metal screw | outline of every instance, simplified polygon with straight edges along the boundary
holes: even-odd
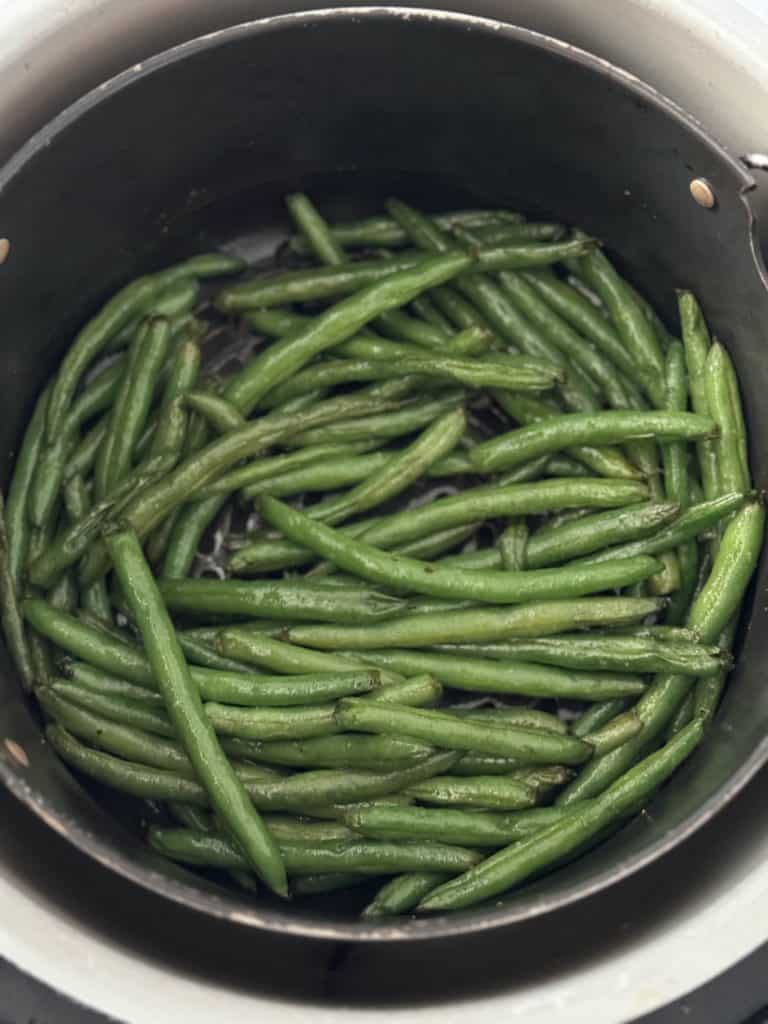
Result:
[[[10,250],[10,241],[6,238],[0,238],[0,265],[2,265],[8,257]]]
[[[29,768],[29,759],[23,747],[15,741],[9,738],[5,738],[3,742],[6,749],[11,758],[18,763],[22,768]]]
[[[716,197],[713,189],[710,183],[704,178],[695,178],[690,182],[689,189],[692,197],[702,208],[711,209],[716,205]]]

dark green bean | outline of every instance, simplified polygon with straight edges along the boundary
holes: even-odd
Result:
[[[408,591],[439,597],[467,598],[487,603],[522,603],[527,601],[563,599],[628,585],[658,572],[659,565],[651,559],[613,563],[608,571],[608,563],[600,563],[606,571],[604,575],[570,577],[565,569],[547,569],[515,573],[490,570],[454,570],[398,555],[388,554],[363,541],[356,540],[320,523],[272,498],[265,496],[260,501],[261,514],[291,540],[306,545],[341,568],[368,579]]]
[[[445,775],[410,787],[406,793],[422,803],[440,806],[460,806],[464,808],[472,807],[487,810],[519,810],[533,807],[537,802],[535,791],[524,783],[508,776],[449,776]]]
[[[479,812],[448,808],[432,808],[400,806],[370,805],[347,810],[342,818],[351,829],[373,838],[399,840],[431,839],[436,841],[469,845],[475,847],[500,847],[527,837],[567,818],[569,812],[556,808],[540,808],[513,813]]]
[[[636,695],[643,691],[643,684],[639,677],[625,674],[593,673],[571,671],[523,662],[499,662],[487,659],[439,653],[392,649],[378,650],[369,649],[360,655],[363,660],[378,667],[413,673],[428,671],[445,684],[461,690],[503,694],[514,694],[535,698],[569,698],[593,701],[601,701],[615,697]],[[636,598],[627,600],[641,601],[645,599]]]
[[[651,637],[636,637],[618,636],[607,633],[588,632],[579,634],[566,634],[544,638],[513,640],[492,644],[459,644],[440,647],[444,653],[458,653],[476,657],[486,657],[504,661],[520,660],[580,670],[621,671],[641,673],[671,671],[694,676],[716,674],[730,662],[727,653],[714,646],[706,646],[690,641],[665,641]]]
[[[102,531],[106,520],[129,499],[146,488],[171,468],[176,459],[168,453],[153,457],[133,471],[115,487],[110,495],[96,504],[83,516],[60,534],[29,566],[29,577],[32,583],[49,588],[65,570],[76,563]]]
[[[710,529],[725,518],[742,508],[750,496],[738,493],[724,495],[718,498],[692,506],[680,514],[672,523],[646,538],[614,547],[605,548],[580,560],[581,564],[592,563],[602,560],[644,554],[659,554],[673,549]]]
[[[127,531],[111,534],[107,540],[116,573],[142,637],[157,686],[165,697],[168,712],[199,779],[204,784],[216,811],[232,831],[246,852],[248,862],[274,891],[284,895],[287,891],[284,869],[279,852],[222,751],[204,711],[167,613],[135,534]]]
[[[0,492],[0,618],[8,650],[19,674],[24,689],[31,690],[35,681],[35,671],[18,602],[18,592],[13,576],[10,554],[3,497]]]
[[[664,361],[657,338],[634,294],[615,270],[603,252],[597,249],[591,249],[579,260],[580,268],[585,274],[588,284],[593,287],[605,304],[620,336],[635,363],[637,376],[651,400],[658,407],[663,405]]]
[[[436,911],[468,906],[492,897],[518,884],[533,873],[538,872],[572,855],[609,825],[622,819],[631,813],[655,791],[690,754],[701,739],[703,726],[695,721],[658,752],[652,754],[629,771],[599,798],[576,807],[558,823],[491,856],[476,868],[436,889],[421,902],[419,909]]]
[[[425,290],[449,279],[469,264],[468,258],[458,253],[433,258],[419,259],[398,273],[387,274],[391,261],[376,265],[385,269],[384,278],[337,304],[321,315],[307,328],[271,345],[264,353],[251,361],[246,368],[228,384],[225,395],[243,413],[250,413],[269,391],[296,372],[313,357],[350,337],[378,314],[405,304]],[[220,294],[218,302],[229,311],[233,311],[232,300],[233,292]],[[267,304],[259,301],[250,305]],[[344,273],[333,269],[331,273]]]
[[[370,770],[385,770],[389,767],[404,767],[433,754],[433,747],[411,740],[375,735],[338,734],[309,739],[266,742],[254,744],[248,756],[259,762],[305,768],[360,768]]]
[[[58,670],[63,678],[84,689],[102,695],[128,699],[133,703],[138,703],[151,708],[165,707],[162,696],[157,692],[105,672],[88,664],[65,657],[58,661]]]
[[[619,443],[638,438],[655,437],[664,440],[695,440],[716,434],[716,427],[712,419],[692,413],[670,413],[662,411],[637,412],[633,411],[603,411],[594,414],[584,413],[555,417],[503,434],[472,449],[469,457],[480,472],[491,472],[517,465],[537,456],[557,451],[575,444],[588,443],[604,444]]]
[[[566,452],[585,466],[606,477],[637,479],[643,474],[618,451],[609,447],[586,444],[568,445]],[[563,418],[561,408],[551,400],[543,400],[529,395],[508,393],[497,390],[493,394],[496,403],[513,419],[524,426],[537,424],[543,421]]]
[[[677,504],[648,503],[629,506],[608,512],[587,515],[561,525],[544,525],[530,537],[527,546],[528,567],[534,569],[562,563],[573,558],[599,551],[608,546],[623,542],[627,543],[651,536],[663,527],[675,520],[681,510]]]
[[[314,409],[300,414],[265,416],[239,431],[223,436],[187,458],[163,480],[138,495],[125,510],[121,517],[144,537],[177,506],[186,502],[188,495],[243,458],[263,450],[288,434],[299,431],[305,427],[392,407],[389,401],[366,397],[343,396],[316,405]],[[94,547],[96,555],[84,584],[91,582],[107,569],[108,559],[104,550]]]
[[[440,711],[402,708],[344,699],[336,705],[335,719],[340,726],[353,731],[372,732],[387,735],[405,735],[444,748],[473,751],[514,758],[530,763],[548,764],[552,763],[579,764],[591,757],[591,748],[579,740],[542,730],[528,729],[504,723],[497,725],[457,718]]]
[[[221,291],[216,301],[219,308],[225,313],[235,313],[250,309],[326,298],[358,292],[368,287],[384,283],[394,275],[411,272],[420,267],[423,261],[423,253],[407,252],[386,260],[376,259],[343,264],[337,267],[293,271],[248,281]],[[593,241],[570,241],[522,243],[484,248],[470,254],[454,251],[450,255],[461,260],[453,273],[465,270],[489,271],[546,266],[572,256],[579,256],[594,246]],[[442,282],[436,281],[433,285],[425,284],[414,293],[388,309],[407,304],[417,294]],[[376,316],[381,310],[366,318],[366,322]],[[455,274],[446,274],[443,280],[448,280]]]
[[[454,874],[468,869],[482,858],[476,852],[442,844],[425,842],[400,845],[383,841],[339,840],[315,846],[309,843],[282,841],[278,847],[290,875],[350,871],[368,875],[397,874],[404,871],[429,870]],[[225,838],[189,830],[152,827],[147,836],[154,850],[172,859],[190,864],[213,867],[247,867],[248,863],[235,845]]]
[[[388,217],[380,216],[353,222],[331,225],[330,232],[337,244],[345,248],[354,248],[376,246],[385,246],[392,249],[408,244],[408,238],[396,222]],[[523,219],[521,215],[504,210],[494,210],[469,210],[437,215],[435,219],[439,226],[449,229],[457,224],[462,224],[473,227],[492,226],[502,224],[511,226],[521,224]],[[290,247],[293,252],[302,253],[308,251],[308,245],[303,237],[295,235],[290,238]]]
[[[746,433],[741,406],[738,383],[733,365],[725,349],[718,341],[710,347],[704,370],[704,382],[709,413],[717,424],[718,435],[714,442],[718,493],[745,492],[751,487],[747,452]]]
[[[382,917],[400,915],[406,913],[415,907],[421,899],[450,876],[439,872],[420,871],[403,874],[395,877],[380,889],[373,900],[361,912],[361,919],[376,919]]]
[[[614,328],[603,316],[588,298],[570,284],[560,279],[549,269],[543,268],[538,270],[524,272],[525,279],[536,288],[552,309],[600,350],[615,366],[632,380],[636,378],[636,366],[633,358]]]
[[[400,599],[368,589],[350,588],[326,588],[313,586],[309,581],[279,581],[247,582],[228,580],[185,579],[181,580],[164,580],[159,583],[160,591],[169,609],[205,617],[209,614],[317,621],[359,623],[388,618],[405,609],[405,603]]]
[[[62,362],[51,396],[47,417],[47,436],[49,443],[54,443],[60,433],[64,417],[83,373],[116,333],[137,316],[148,311],[167,287],[180,279],[192,277],[205,277],[236,273],[243,269],[245,263],[238,258],[216,253],[194,257],[158,273],[136,279],[117,292],[80,331]]]
[[[321,263],[332,265],[344,262],[344,252],[339,244],[333,237],[327,225],[314,206],[309,197],[302,193],[294,193],[286,197],[286,205],[293,220],[303,236],[310,251],[318,258]]]
[[[704,415],[710,415],[705,374],[705,367],[710,345],[710,338],[702,312],[696,299],[690,292],[682,291],[678,293],[678,300],[682,337],[684,345],[692,409],[697,413]],[[704,439],[696,443],[698,463],[705,498],[710,501],[720,494],[719,487],[715,444],[714,440]]]
[[[575,719],[571,727],[572,734],[582,738],[606,724],[627,709],[628,703],[627,698],[616,698],[590,705]]]
[[[367,651],[396,644],[418,647],[448,642],[458,636],[477,642],[520,636],[546,635],[577,627],[592,625],[621,624],[642,618],[658,609],[659,605],[655,599],[633,598],[590,598],[573,601],[554,601],[528,605],[519,608],[485,609],[479,614],[473,610],[425,614],[402,618],[391,624],[365,628],[355,627],[336,628],[317,626],[296,627],[289,632],[295,642],[333,650],[342,647]],[[224,653],[238,657],[238,645],[231,643],[231,631],[222,642]],[[442,677],[451,658],[430,654],[430,664],[440,665]],[[495,670],[488,662],[482,662],[482,669],[489,675]],[[412,665],[424,655],[407,653]],[[593,699],[619,695],[613,692]],[[421,667],[411,670],[417,672],[431,670]],[[543,674],[537,669],[536,677],[542,680]],[[639,692],[634,684],[629,693]],[[530,696],[540,696],[537,691]]]
[[[5,506],[5,521],[8,540],[7,549],[8,566],[13,586],[17,593],[21,585],[23,570],[27,564],[30,539],[31,519],[29,512],[30,489],[33,483],[37,464],[43,448],[47,407],[50,391],[50,386],[42,392],[37,401],[17,454]]]

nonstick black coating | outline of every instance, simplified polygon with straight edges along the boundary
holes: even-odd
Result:
[[[454,14],[370,7],[286,16],[236,27],[187,43],[119,76],[75,104],[42,131],[0,173],[0,233],[11,239],[11,257],[0,270],[0,378],[4,385],[0,440],[6,482],[32,401],[80,325],[114,289],[138,273],[218,244],[258,257],[288,230],[281,197],[290,190],[307,189],[331,218],[378,210],[383,199],[395,194],[431,209],[469,203],[503,205],[581,225],[603,239],[626,273],[673,323],[676,287],[691,287],[703,302],[708,321],[734,356],[744,390],[756,483],[764,485],[768,463],[768,362],[765,357],[768,293],[754,254],[754,227],[744,193],[753,185],[747,173],[678,109],[629,75],[567,45],[522,29]],[[117,803],[81,785],[47,748],[4,652],[0,651],[0,773],[15,795],[87,853],[148,888],[212,914],[265,928],[319,937],[366,940],[437,937],[512,923],[549,911],[611,885],[681,841],[729,800],[768,758],[768,694],[761,665],[766,653],[765,558],[744,613],[739,658],[714,728],[701,749],[643,815],[587,857],[487,907],[443,917],[385,925],[360,924],[339,898],[284,904],[265,896],[250,900],[160,861],[145,849]],[[718,198],[714,210],[701,209],[688,195],[692,177],[708,178]]]

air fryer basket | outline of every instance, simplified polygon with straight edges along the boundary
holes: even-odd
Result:
[[[503,205],[581,225],[621,256],[621,268],[673,324],[676,287],[692,288],[702,301],[709,323],[733,355],[743,387],[756,484],[763,486],[768,466],[768,364],[764,352],[768,299],[747,194],[754,184],[748,173],[683,112],[635,78],[582,51],[527,30],[461,15],[387,8],[359,8],[284,16],[231,28],[187,43],[131,69],[81,99],[35,136],[0,173],[0,234],[11,239],[11,256],[0,269],[0,375],[6,387],[0,435],[6,481],[33,400],[80,324],[110,292],[136,274],[220,244],[252,257],[267,252],[288,228],[281,199],[288,190],[307,189],[331,218],[372,212],[393,194],[429,209],[469,204]],[[56,830],[103,863],[151,890],[218,916],[282,932],[356,940],[437,937],[522,921],[600,890],[658,857],[714,815],[768,758],[768,695],[760,665],[768,643],[764,602],[765,557],[743,614],[737,663],[715,724],[704,745],[640,818],[581,860],[484,908],[441,917],[379,925],[358,923],[343,901],[282,903],[265,895],[252,900],[164,863],[148,851],[117,805],[83,787],[48,748],[4,650],[0,650],[0,775],[14,793]],[[718,199],[713,210],[697,206],[688,190],[694,177],[706,178]]]

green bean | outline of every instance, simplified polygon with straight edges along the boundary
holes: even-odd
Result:
[[[86,476],[92,468],[107,434],[108,422],[108,417],[104,417],[97,422],[84,436],[71,453],[65,466],[63,480],[65,481],[77,474]]]
[[[680,705],[668,725],[664,737],[665,743],[670,740],[693,720],[695,704],[694,693],[692,690]]]
[[[685,352],[692,409],[697,413],[704,415],[710,414],[706,383],[705,368],[710,345],[710,338],[702,312],[695,297],[689,292],[683,291],[677,293],[682,336]],[[710,501],[720,494],[719,488],[715,441],[707,439],[696,442],[698,463],[705,498]]]
[[[377,259],[343,264],[336,267],[291,271],[274,276],[253,279],[220,292],[216,300],[217,307],[224,313],[237,313],[250,308],[266,307],[326,298],[358,292],[368,287],[385,283],[396,274],[410,273],[423,265],[423,253],[407,252],[386,260]],[[468,254],[454,250],[446,254],[459,261],[454,272],[443,277],[443,282],[463,270],[491,271],[546,266],[572,256],[580,256],[592,246],[594,242],[578,240],[547,243],[523,243],[489,247]],[[404,305],[422,291],[442,283],[436,280],[433,284],[423,284],[416,292],[387,308]],[[364,321],[370,320],[384,310],[378,310]]]
[[[735,513],[727,525],[710,574],[692,605],[687,618],[687,625],[697,633],[703,643],[713,643],[737,610],[756,563],[762,543],[764,528],[764,508],[758,503],[751,502]],[[666,726],[691,689],[692,677],[665,673],[658,676],[635,706],[635,711],[643,723],[643,731],[636,737],[610,753],[594,759],[558,798],[558,803],[569,804],[598,794],[616,779]]]
[[[150,448],[150,454],[157,454],[167,451],[180,452],[187,424],[187,418],[181,399],[194,385],[198,375],[201,355],[199,346],[195,341],[187,340],[179,348],[173,358],[158,412],[157,425]]]
[[[480,472],[491,472],[517,465],[537,456],[582,443],[620,443],[637,438],[654,437],[664,440],[694,440],[716,434],[716,426],[710,418],[691,413],[670,413],[662,411],[637,412],[633,411],[603,411],[592,414],[579,413],[551,418],[498,436],[473,448],[470,453],[470,459]]]
[[[433,300],[428,295],[422,295],[413,300],[411,307],[417,316],[448,334],[452,334],[452,324],[448,319],[437,307]]]
[[[205,807],[209,805],[206,792],[198,783],[178,773],[128,762],[123,759],[85,747],[61,726],[49,725],[46,729],[46,738],[63,760],[83,774],[109,787],[141,798],[163,800],[170,799]]]
[[[341,646],[361,650],[397,645],[420,647],[450,642],[460,636],[467,643],[479,643],[516,637],[547,636],[589,626],[624,625],[654,613],[663,603],[654,598],[620,598],[593,597],[567,601],[545,601],[512,607],[448,610],[431,614],[404,615],[391,622],[364,627],[298,626],[288,631],[293,642],[334,650]],[[232,648],[223,651],[233,657],[239,656]]]
[[[17,590],[12,571],[3,497],[0,492],[0,618],[8,650],[19,674],[24,690],[31,690],[35,681],[35,671],[18,602]]]
[[[527,728],[538,728],[565,734],[569,731],[566,726],[556,715],[536,709],[514,705],[506,705],[501,707],[461,708],[455,708],[449,707],[444,710],[459,717],[479,721],[495,720],[507,722]]]
[[[619,780],[600,798],[575,808],[558,823],[495,854],[464,875],[441,886],[423,899],[418,909],[436,911],[468,906],[499,894],[538,872],[572,855],[609,825],[622,820],[653,793],[691,753],[702,737],[702,725],[695,721],[664,747],[641,762]]]
[[[126,401],[117,420],[113,420],[111,428],[114,433],[107,478],[107,488],[109,492],[127,476],[135,456],[136,446],[146,424],[154,391],[158,383],[158,377],[170,345],[170,326],[167,319],[155,318],[150,322],[142,342],[138,343],[136,363],[130,370]]]
[[[518,520],[510,523],[500,537],[498,542],[503,568],[513,572],[520,572],[529,568],[528,563],[527,551],[529,535],[528,527],[524,520]]]
[[[608,723],[584,735],[582,739],[592,745],[596,756],[600,756],[620,746],[640,733],[643,728],[643,722],[632,710],[618,715]]]
[[[214,807],[246,851],[247,860],[270,887],[281,895],[287,892],[284,869],[278,851],[222,751],[204,711],[171,623],[135,535],[125,531],[110,535],[107,541],[117,575],[141,634],[157,685],[165,698],[168,712],[198,777],[210,795]]]
[[[400,599],[368,589],[345,589],[339,588],[329,591],[325,588],[312,586],[310,582],[278,580],[259,582],[196,579],[192,580],[164,580],[159,583],[159,588],[168,608],[174,611],[205,616],[209,614],[240,615],[256,618],[290,619],[354,623],[374,621],[391,617],[404,609],[405,603]]]
[[[159,455],[151,458],[143,465],[132,471],[112,492],[107,498],[100,501],[78,520],[60,534],[29,566],[29,580],[39,586],[50,587],[65,570],[76,563],[100,534],[108,517],[113,514],[115,509],[151,484],[174,464],[175,460],[172,455]]]
[[[438,329],[417,317],[411,315],[401,310],[391,310],[377,318],[376,327],[382,330],[396,340],[413,344],[423,348],[444,351],[450,346],[451,333]]]
[[[494,343],[500,346],[502,341],[497,337],[490,324],[472,304],[450,286],[441,286],[431,290],[430,295],[447,319],[456,327],[462,330],[475,329],[480,330],[489,335]]]
[[[636,479],[642,476],[641,472],[634,466],[617,450],[607,447],[580,444],[567,447],[566,452],[589,468],[605,477]],[[560,407],[529,395],[513,394],[496,390],[493,395],[496,403],[512,418],[524,426],[537,424],[545,420],[563,419]]]
[[[432,808],[400,806],[370,805],[347,810],[343,816],[344,822],[355,831],[376,839],[405,840],[431,839],[435,841],[470,845],[474,847],[501,847],[524,838],[567,819],[569,812],[554,808],[540,808],[513,813],[483,812],[446,808]]]
[[[602,251],[592,248],[580,259],[580,267],[586,275],[588,284],[593,287],[605,304],[620,336],[632,357],[636,367],[636,374],[648,396],[657,407],[663,404],[664,361],[656,336],[635,296],[615,270]]]
[[[210,525],[226,502],[226,496],[217,495],[211,498],[193,502],[181,510],[175,520],[166,546],[161,573],[162,578],[169,580],[182,579],[187,575],[191,567],[203,536]]]
[[[353,831],[342,824],[319,821],[304,821],[294,816],[275,814],[263,816],[265,823],[274,837],[279,842],[287,841],[294,842],[332,842],[340,840],[352,840],[360,838]]]
[[[217,433],[226,433],[233,430],[241,429],[247,423],[244,417],[233,403],[222,397],[208,391],[190,391],[185,398],[187,406],[202,416]]]
[[[561,224],[546,222],[526,222],[518,224],[492,224],[487,226],[477,227],[473,229],[471,225],[467,225],[486,245],[501,244],[505,241],[529,240],[534,241],[558,241],[566,236],[566,228]]]
[[[408,238],[396,222],[389,217],[380,216],[358,221],[330,226],[331,235],[339,246],[352,248],[378,246],[396,248],[407,244]],[[510,226],[520,224],[522,217],[518,214],[503,210],[469,210],[437,215],[434,220],[442,227],[450,228],[457,224],[477,227],[502,223]],[[293,235],[289,243],[291,250],[297,253],[308,252],[307,240],[301,236]]]
[[[374,473],[348,492],[336,498],[330,497],[312,507],[310,511],[311,517],[334,523],[361,513],[395,496],[417,481],[429,467],[453,450],[464,432],[466,421],[463,409],[455,409],[443,415],[424,430],[420,436],[402,451],[392,458],[391,462],[379,473]]]
[[[498,662],[488,659],[397,649],[365,649],[361,657],[371,665],[409,673],[429,672],[442,682],[460,690],[504,694],[514,694],[534,698],[569,698],[593,701],[600,701],[615,697],[637,695],[645,688],[639,677],[620,673],[614,674],[571,671],[523,662]],[[550,607],[538,606],[542,612],[550,612]],[[645,599],[636,598],[626,600],[641,601]]]
[[[534,569],[562,563],[576,557],[591,554],[611,545],[651,537],[662,527],[674,522],[681,508],[675,504],[648,503],[629,506],[616,510],[584,516],[567,523],[554,525],[546,524],[530,537],[527,546],[528,567]]]
[[[14,589],[18,592],[22,582],[22,573],[27,561],[30,540],[31,520],[29,513],[30,490],[34,480],[36,468],[44,444],[45,420],[50,390],[50,386],[42,392],[36,403],[16,457],[5,506],[5,521],[8,541],[7,546],[8,569]]]
[[[536,288],[551,308],[592,343],[620,370],[632,380],[637,376],[634,359],[610,322],[604,318],[591,301],[569,283],[560,279],[549,269],[523,272],[525,279]]]
[[[528,484],[510,484],[504,487],[486,486],[468,489],[454,496],[442,498],[415,509],[392,514],[371,525],[363,534],[365,541],[386,549],[420,539],[459,525],[505,516],[542,514],[555,509],[590,507],[597,508],[612,508],[643,500],[647,495],[645,485],[635,480],[605,480],[598,478],[585,478],[576,480],[549,480]],[[295,544],[276,547],[273,563],[265,559],[267,552],[257,542],[253,552],[261,571],[283,567],[284,559],[296,557],[295,565],[314,560],[312,553]],[[230,568],[236,573],[249,565],[252,550],[247,547],[239,550],[230,559]],[[361,536],[352,526],[341,530],[346,535]]]
[[[285,473],[273,478],[268,478],[247,486],[242,493],[245,499],[250,500],[264,494],[281,497],[305,493],[324,492],[360,482],[386,468],[392,461],[395,453],[388,451],[382,451],[356,456],[344,455],[323,460],[322,462]],[[216,483],[205,492],[221,493]]]
[[[518,313],[503,292],[491,278],[482,274],[464,274],[456,279],[456,288],[477,307],[493,328],[507,343],[520,348],[527,354],[550,362],[565,369],[566,364],[559,350],[528,321]],[[388,209],[409,234],[418,247],[434,252],[444,251],[451,246],[450,240],[433,221],[402,203],[394,200],[388,203]],[[589,380],[583,376],[578,368],[571,366],[561,389],[572,407],[583,411],[597,408],[596,394]],[[463,236],[462,241],[473,249],[477,239]]]
[[[63,678],[83,689],[101,695],[126,699],[145,706],[155,708],[164,706],[162,696],[157,692],[107,673],[88,664],[66,657],[59,660],[58,670]]]
[[[502,287],[507,295],[538,330],[574,365],[579,367],[605,397],[610,406],[617,408],[626,406],[626,395],[615,366],[581,336],[552,308],[523,274],[507,271],[499,275]]]
[[[28,513],[31,523],[39,528],[45,528],[53,519],[60,496],[61,485],[64,479],[66,464],[78,440],[78,429],[76,425],[67,423],[61,433],[52,444],[43,447],[39,454],[28,498]]]
[[[714,642],[738,609],[759,557],[764,535],[765,509],[760,500],[747,503],[733,515],[726,526],[709,576],[693,603],[687,624],[697,632],[704,642]]]
[[[75,611],[78,605],[80,596],[72,573],[70,572],[61,576],[57,582],[51,589],[48,595],[48,599],[53,607],[71,613]],[[20,614],[19,615],[19,621],[21,621]]]
[[[59,436],[64,417],[80,380],[87,367],[104,348],[113,336],[138,315],[147,312],[166,288],[179,279],[237,273],[245,267],[242,260],[222,254],[212,253],[195,257],[152,275],[138,278],[116,293],[80,331],[61,364],[51,395],[47,416],[47,437],[50,444]]]
[[[540,360],[523,362],[513,356],[503,357],[499,355],[493,359],[463,358],[451,355],[424,354],[419,356],[406,350],[395,362],[357,355],[356,349],[367,348],[370,344],[380,347],[382,343],[361,342],[344,347],[344,354],[353,357],[334,361],[328,361],[312,366],[291,378],[272,393],[264,408],[275,408],[282,404],[283,400],[315,389],[353,381],[374,381],[413,375],[455,382],[471,388],[495,387],[518,391],[539,391],[551,388],[562,375],[559,369]]]
[[[439,872],[420,871],[403,874],[395,877],[384,885],[377,893],[375,897],[360,913],[363,920],[404,914],[414,908],[421,899],[450,876]]]
[[[722,494],[729,492],[744,492],[750,489],[750,480],[745,429],[737,379],[733,365],[725,349],[718,341],[710,347],[704,370],[704,383],[709,411],[718,428],[718,435],[714,443],[716,463],[718,492]]]
[[[725,667],[718,674],[698,679],[692,695],[692,711],[694,716],[703,722],[705,726],[710,722],[715,713],[727,678],[728,671]],[[718,642],[726,649],[730,649],[737,624],[735,615],[721,633]],[[684,708],[681,704],[680,712]]]
[[[409,788],[406,792],[420,802],[440,806],[460,806],[466,808],[472,807],[488,810],[518,810],[533,807],[537,802],[534,790],[520,781],[504,776],[491,775],[470,777],[454,776],[444,776],[421,783]]]
[[[520,762],[515,759],[471,752],[465,753],[453,769],[453,774],[462,776],[491,775],[509,775],[520,770]]]
[[[425,426],[444,414],[456,409],[462,403],[463,391],[451,391],[429,402],[412,401],[399,410],[357,419],[349,418],[320,427],[296,433],[285,441],[286,446],[297,447],[356,442],[364,440],[380,440],[401,437]]]
[[[426,842],[403,845],[381,841],[358,840],[339,840],[316,846],[306,843],[282,841],[279,848],[289,874],[315,874],[321,872],[351,871],[368,875],[397,874],[404,871],[431,870],[455,874],[477,863],[481,856],[472,851],[446,845]],[[247,867],[248,863],[235,845],[225,838],[183,829],[172,829],[152,827],[148,835],[149,844],[158,852],[171,859],[190,864],[213,867]]]
[[[352,459],[369,449],[372,445],[362,442],[357,444],[343,445],[325,445],[270,457],[261,457],[218,478],[207,485],[201,497],[208,497],[214,494],[228,495],[238,490],[267,481],[277,481],[298,471],[306,469],[313,470],[318,463],[325,464],[323,460],[338,460]]]
[[[507,724],[480,723],[463,719],[438,711],[387,706],[345,698],[336,704],[335,719],[341,727],[355,731],[372,732],[387,735],[405,735],[440,747],[513,757],[526,762],[544,764],[559,762],[566,764],[579,764],[591,756],[591,748],[579,740],[542,730],[529,729]]]
[[[332,654],[305,649],[262,634],[242,629],[228,629],[221,632],[217,638],[217,649],[225,656],[268,668],[276,672],[290,674],[345,671],[367,667],[364,661],[353,657],[347,658]],[[399,681],[401,677],[382,673],[382,682]]]
[[[164,479],[136,497],[124,511],[122,518],[142,536],[146,535],[178,505],[185,502],[189,494],[241,459],[264,449],[289,434],[305,427],[378,410],[383,407],[391,407],[388,402],[366,397],[360,398],[343,396],[316,405],[314,409],[300,414],[264,417],[240,430],[224,436],[189,457]],[[86,584],[106,570],[109,561],[105,551],[95,548],[97,554],[87,579],[81,581]]]
[[[290,539],[306,545],[341,568],[363,577],[397,588],[438,597],[466,598],[491,603],[521,603],[533,600],[568,598],[631,584],[658,571],[658,563],[648,558],[614,563],[600,563],[606,571],[602,574],[570,576],[565,569],[547,569],[515,573],[490,570],[454,570],[398,555],[389,555],[367,543],[346,536],[265,495],[260,502],[261,514]]]
[[[715,499],[692,506],[683,512],[670,524],[646,538],[613,547],[605,548],[580,560],[582,564],[593,563],[601,560],[635,556],[639,554],[654,555],[673,549],[710,529],[725,518],[742,508],[751,495],[739,494],[724,495]]]
[[[291,890],[294,895],[315,895],[328,893],[358,885],[366,885],[370,881],[369,876],[344,872],[329,872],[317,874],[311,874],[294,877],[291,881]]]
[[[448,280],[468,264],[469,259],[458,252],[431,259],[419,259],[398,273],[379,275],[379,280],[330,308],[305,329],[271,345],[264,353],[251,361],[246,368],[229,383],[224,395],[247,415],[269,391],[296,372],[313,357],[345,340],[382,312],[405,304],[424,290]],[[229,311],[234,311],[231,299],[235,290],[219,295],[219,304]],[[387,262],[376,265],[388,271],[391,265]],[[334,274],[344,272],[331,269]]]
[[[546,459],[544,465],[545,471],[544,475],[556,477],[564,476],[569,477],[585,476],[589,475],[589,470],[585,465],[568,455],[564,454],[556,454]]]
[[[186,658],[192,665],[229,672],[252,673],[250,666],[230,658],[226,658],[219,654],[208,644],[187,633],[177,632],[178,639]]]
[[[249,754],[250,759],[269,764],[277,764],[303,768],[358,768],[381,771],[389,767],[403,767],[429,756],[435,752],[432,747],[412,740],[386,736],[347,734],[338,734],[307,739],[265,742],[255,744]]]
[[[156,753],[143,753],[143,747],[153,748],[148,736],[140,738],[143,745],[140,753],[138,745],[130,746],[135,738],[132,729],[153,736],[173,739],[175,734],[169,718],[163,710],[90,690],[54,678],[50,686],[38,689],[38,698],[50,716],[74,735],[86,740],[92,745],[147,765],[181,770],[182,774],[194,777],[190,763],[178,745],[167,746],[161,742],[154,749]],[[120,746],[121,736],[127,740],[125,746]]]
[[[262,809],[317,813],[337,799],[349,804],[395,793],[409,785],[447,769],[454,763],[457,754],[446,752],[424,760],[415,766],[386,773],[344,772],[322,770],[302,773],[297,777],[259,780],[246,776],[243,782],[254,804]],[[175,772],[143,766],[84,747],[62,728],[50,725],[45,733],[50,743],[65,761],[85,774],[122,792],[145,798],[178,800],[198,806],[208,807],[208,795],[201,785]]]
[[[335,704],[322,704],[300,707],[270,708],[244,708],[209,702],[204,705],[206,715],[218,734],[265,741],[303,739],[334,734],[339,731],[334,715]]]
[[[720,671],[729,661],[727,653],[714,646],[706,646],[690,641],[665,641],[649,637],[616,636],[608,633],[564,634],[547,638],[522,639],[483,645],[457,644],[439,648],[445,653],[461,653],[471,656],[515,661],[520,660],[580,670],[647,672],[673,671],[692,676],[711,675]]]
[[[310,251],[323,263],[331,265],[342,263],[344,259],[343,249],[333,237],[327,225],[314,206],[309,197],[302,193],[294,193],[286,197],[286,202],[290,215],[306,241]]]
[[[574,721],[571,727],[572,734],[582,738],[606,724],[626,710],[628,703],[627,698],[615,698],[610,700],[592,704],[582,711]]]

